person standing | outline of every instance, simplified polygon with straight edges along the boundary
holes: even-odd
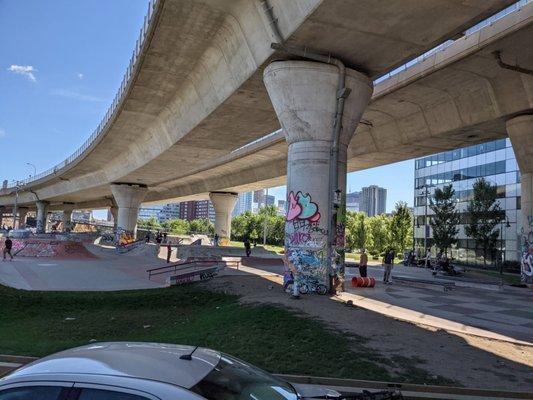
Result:
[[[9,254],[11,261],[13,260],[12,249],[12,240],[8,237],[7,237],[4,243],[3,256],[3,261],[6,261],[6,254]]]
[[[431,266],[431,252],[429,248],[428,248],[426,252],[425,263],[425,267],[427,268]]]
[[[244,244],[246,255],[248,257],[250,257],[251,253],[251,245],[249,240],[247,239],[245,239]]]
[[[360,276],[363,277],[367,277],[367,273],[368,257],[365,249],[362,249],[360,258],[359,267]]]
[[[384,266],[385,268],[383,281],[386,285],[392,283],[391,278],[391,273],[393,265],[394,257],[394,251],[390,248],[385,255],[384,260]]]
[[[172,252],[171,244],[169,241],[167,244],[167,255],[166,262],[169,263],[170,263],[170,260]]]
[[[219,242],[219,236],[216,232],[213,238],[215,248],[216,247],[218,246]]]

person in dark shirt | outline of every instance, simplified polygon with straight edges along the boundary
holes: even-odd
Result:
[[[244,244],[246,255],[248,257],[250,256],[251,252],[251,245],[248,239],[245,239]]]
[[[13,260],[13,256],[11,252],[12,250],[12,245],[13,245],[12,241],[9,237],[5,240],[4,244],[3,255],[3,261],[6,261],[6,257],[7,253],[9,255],[11,260]]]
[[[392,249],[389,249],[385,255],[383,263],[385,268],[383,280],[384,283],[388,284],[392,283],[391,278],[391,273],[393,265],[395,253]]]

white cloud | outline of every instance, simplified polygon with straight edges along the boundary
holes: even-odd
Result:
[[[83,80],[84,78],[84,74],[82,73],[78,73],[77,76],[80,80]]]
[[[95,96],[89,95],[84,94],[68,90],[62,89],[56,89],[51,92],[51,95],[61,97],[63,97],[76,100],[94,102],[103,102],[107,100]]]
[[[5,131],[5,130],[0,128],[0,139],[5,137],[7,135]]]
[[[7,70],[16,74],[20,74],[24,76],[28,79],[33,82],[36,82],[36,78],[34,72],[38,71],[32,66],[26,65],[27,66],[15,65],[11,65]]]

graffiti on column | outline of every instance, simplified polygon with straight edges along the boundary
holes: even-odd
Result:
[[[37,219],[36,224],[36,231],[37,233],[41,233],[44,232],[44,225],[42,220],[41,219]]]
[[[304,284],[305,282],[318,279],[324,282],[327,272],[326,252],[327,234],[327,230],[320,227],[321,213],[320,215],[319,205],[313,202],[310,194],[299,191],[295,193],[292,190],[288,195],[288,206],[285,229],[285,245],[288,257],[290,261],[296,268],[295,280],[298,285]]]
[[[533,284],[533,217],[531,214],[524,223],[522,230],[522,248],[521,271],[521,279],[523,283]]]

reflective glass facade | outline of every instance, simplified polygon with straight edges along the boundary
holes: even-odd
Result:
[[[509,222],[509,228],[504,222],[501,236],[503,240],[497,246],[503,250],[504,260],[519,260],[519,251],[517,247],[517,240],[519,236],[518,228],[520,224],[520,173],[509,139],[502,139],[481,144],[436,154],[415,160],[415,190],[414,203],[415,225],[415,246],[420,248],[423,253],[425,234],[428,246],[432,246],[432,235],[431,228],[425,225],[425,219],[429,222],[432,212],[430,208],[426,206],[426,199],[431,197],[436,187],[442,187],[451,183],[456,192],[457,208],[461,216],[461,223],[458,238],[458,243],[452,251],[452,256],[461,262],[469,264],[482,263],[482,255],[480,251],[476,251],[474,241],[466,236],[464,230],[464,224],[468,223],[468,216],[466,212],[467,204],[472,195],[473,183],[482,176],[491,183],[497,185],[498,193],[498,200],[505,211]]]

